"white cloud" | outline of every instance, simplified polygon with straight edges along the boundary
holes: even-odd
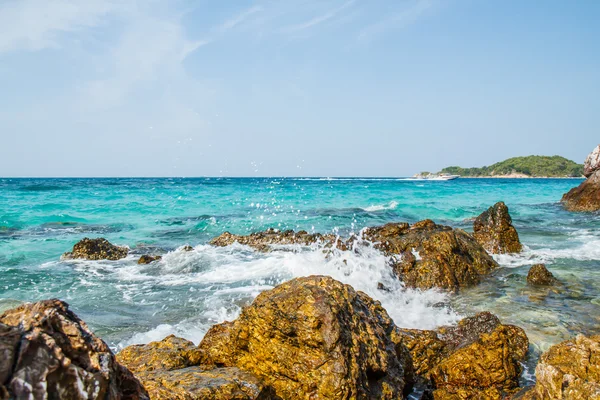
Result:
[[[346,2],[340,6],[330,10],[326,12],[316,16],[306,22],[291,26],[284,30],[290,33],[302,31],[313,27],[323,23],[337,16],[344,10],[348,8],[354,4],[357,0],[351,0]]]
[[[413,23],[427,11],[431,9],[433,5],[433,0],[415,0],[412,5],[388,16],[379,21],[364,28],[358,33],[358,40],[361,42],[367,42],[374,37],[394,28],[398,29]]]

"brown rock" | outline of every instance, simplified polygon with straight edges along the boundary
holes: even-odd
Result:
[[[600,171],[595,171],[591,176],[577,187],[572,189],[562,197],[561,201],[566,209],[570,211],[583,212],[588,212],[600,210]]]
[[[535,286],[550,286],[559,282],[553,275],[545,266],[544,264],[534,264],[530,269],[527,276],[527,284]]]
[[[144,345],[133,345],[125,348],[117,354],[117,361],[134,373],[145,371],[163,370],[168,371],[185,368],[191,366],[200,365],[201,352],[192,342],[185,339],[171,335],[160,341],[151,343]]]
[[[598,145],[587,157],[584,163],[584,176],[589,177],[596,171],[600,170],[600,145]]]
[[[475,220],[473,226],[474,231],[473,236],[487,251],[494,254],[515,253],[521,252],[522,248],[517,231],[512,224],[512,220],[509,214],[508,209],[504,202],[498,202],[480,215]]]
[[[48,300],[30,304],[25,304],[7,311],[0,316],[0,354],[3,358],[0,364],[0,392],[8,392],[10,398],[117,399],[148,399],[147,393],[136,378],[124,367],[118,364],[108,346],[101,339],[97,338],[77,316],[69,310],[67,304],[58,300]]]
[[[85,238],[74,245],[72,252],[67,252],[62,255],[64,259],[111,260],[118,260],[126,257],[128,253],[128,249],[125,247],[116,246],[112,244],[107,240],[103,238],[99,238],[93,239]]]
[[[206,354],[205,363],[221,366],[234,366],[253,373],[275,389],[277,396],[286,399],[305,399],[310,398],[331,399],[354,398],[391,399],[401,398],[403,393],[410,388],[411,379],[408,355],[403,345],[394,343],[392,337],[396,328],[384,309],[364,293],[360,292],[329,277],[321,276],[312,276],[292,280],[260,294],[251,305],[243,310],[239,318],[235,322],[218,325],[210,329],[199,346]]]
[[[567,399],[580,400],[600,400],[600,336],[585,337],[579,334],[576,338],[563,342],[552,347],[542,355],[536,369],[536,385],[534,390],[535,398],[541,400]]]
[[[275,229],[267,229],[266,231],[253,233],[245,236],[240,235],[236,235],[226,232],[215,238],[210,241],[211,245],[222,247],[229,246],[236,242],[240,244],[249,246],[261,251],[266,252],[272,250],[273,246],[278,245],[299,245],[308,246],[317,243],[330,243],[336,240],[334,235],[309,234],[305,231],[294,232],[293,230],[280,231]]]
[[[160,256],[153,256],[147,255],[143,255],[138,259],[137,264],[149,264],[155,261],[161,260],[163,258]]]
[[[367,228],[363,233],[363,238],[372,242],[387,255],[392,256],[392,267],[397,276],[409,287],[422,289],[441,288],[453,291],[457,291],[462,287],[472,286],[480,282],[485,276],[499,266],[475,239],[462,230],[436,224],[430,220],[424,220],[416,223],[411,226],[406,223],[391,223],[379,227]]]

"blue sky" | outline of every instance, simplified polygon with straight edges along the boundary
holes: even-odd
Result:
[[[518,154],[562,155],[580,162],[600,141],[600,2],[592,0],[567,1],[477,0],[275,0],[254,1],[56,0],[0,0],[0,132],[2,136],[1,176],[405,176],[450,165],[483,166]]]

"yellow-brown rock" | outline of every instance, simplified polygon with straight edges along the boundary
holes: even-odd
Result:
[[[63,254],[63,259],[75,259],[98,260],[118,260],[126,257],[128,253],[128,248],[114,245],[104,238],[97,238],[93,239],[85,238],[75,244],[72,251]]]
[[[231,323],[216,326],[209,330],[199,347],[206,353],[205,363],[221,366],[234,366],[254,374],[274,388],[276,395],[284,399],[348,399],[352,398],[393,399],[402,398],[404,392],[410,389],[411,376],[406,351],[403,345],[394,343],[391,337],[396,327],[380,304],[361,292],[356,291],[351,287],[326,276],[312,276],[292,280],[260,294],[251,305],[243,310],[239,318]]]
[[[409,287],[422,289],[441,288],[456,292],[462,287],[472,286],[482,281],[484,277],[499,266],[477,241],[467,233],[462,230],[436,224],[430,220],[424,220],[416,223],[411,226],[406,223],[391,223],[379,227],[367,228],[363,233],[363,238],[376,244],[375,246],[392,257],[392,266],[396,274]]]
[[[299,245],[306,246],[318,243],[331,243],[336,240],[334,235],[309,234],[305,231],[294,232],[293,230],[282,231],[275,229],[267,229],[266,231],[253,233],[249,235],[237,235],[226,232],[215,238],[210,241],[211,245],[222,247],[231,245],[234,243],[250,246],[260,251],[266,252],[272,250],[273,246],[282,245]]]
[[[85,323],[69,310],[67,304],[58,300],[48,300],[35,303],[28,303],[7,311],[0,316],[0,387],[0,395],[13,399],[103,399],[148,399],[147,393],[136,378],[124,367],[117,362],[109,347],[89,330]]]
[[[597,170],[583,182],[578,186],[572,189],[562,197],[561,201],[566,209],[570,211],[581,212],[590,212],[600,210],[600,171]]]
[[[587,337],[579,335],[573,339],[563,342],[552,347],[542,355],[536,369],[536,384],[533,394],[535,399],[542,400],[568,399],[575,400],[600,400],[600,336]]]
[[[545,266],[544,264],[534,264],[530,269],[527,276],[526,280],[529,285],[536,286],[550,286],[560,283],[553,275]]]
[[[488,252],[493,254],[518,253],[522,251],[522,246],[517,232],[513,225],[508,209],[504,202],[498,202],[476,218],[473,225],[473,236]]]
[[[185,368],[191,366],[199,365],[201,358],[201,352],[194,343],[185,339],[171,335],[160,341],[151,343],[144,345],[133,345],[125,348],[117,354],[117,361],[134,373],[145,371],[163,370],[168,371]]]

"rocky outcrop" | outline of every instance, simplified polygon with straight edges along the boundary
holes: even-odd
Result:
[[[517,231],[512,224],[512,220],[507,207],[504,202],[498,202],[476,218],[473,225],[473,236],[488,252],[493,254],[516,253],[521,252],[522,248]]]
[[[523,398],[543,400],[567,399],[582,400],[600,400],[600,336],[586,337],[580,334],[576,338],[561,343],[552,347],[542,355],[536,369],[536,386]]]
[[[584,175],[587,179],[597,171],[600,170],[600,145],[598,145],[587,157],[584,163]]]
[[[137,264],[149,264],[155,261],[158,261],[162,259],[162,257],[160,256],[143,255],[138,259]]]
[[[265,231],[253,233],[245,236],[241,235],[237,235],[226,232],[215,238],[210,241],[211,245],[223,247],[237,243],[249,246],[264,252],[272,250],[274,246],[289,245],[298,245],[307,246],[319,243],[326,243],[331,244],[335,239],[335,235],[322,235],[318,233],[310,234],[305,231],[301,231],[295,232],[291,230],[282,231],[270,228]]]
[[[285,399],[301,399],[312,398],[329,399],[352,398],[391,399],[401,398],[404,392],[410,389],[412,380],[408,352],[402,344],[393,342],[396,327],[381,305],[363,293],[355,291],[352,287],[325,276],[312,276],[292,280],[260,294],[251,305],[243,310],[239,318],[232,322],[217,325],[210,329],[199,346],[205,355],[202,363],[223,367],[236,367],[254,374],[273,388],[278,396]]]
[[[364,229],[363,238],[374,243],[376,247],[391,257],[391,265],[397,276],[409,287],[423,289],[440,288],[457,292],[460,288],[471,286],[481,282],[484,277],[499,266],[477,241],[467,233],[462,230],[436,224],[430,220],[424,220],[411,225],[404,223],[391,223],[383,226]]]
[[[201,350],[190,341],[172,335],[158,342],[153,342],[146,345],[133,345],[122,350],[117,356],[118,361],[134,373],[148,391],[152,399],[177,400],[205,399],[222,400],[249,400],[260,399],[265,400],[274,398],[273,390],[252,374],[235,368],[217,368],[213,365],[207,366],[200,365],[202,354]]]
[[[435,399],[452,399],[473,398],[502,399],[506,395],[518,390],[518,379],[521,372],[520,361],[524,361],[528,347],[528,339],[522,329],[511,325],[502,325],[495,315],[485,312],[462,320],[455,326],[439,328],[435,331],[427,331],[400,329],[400,341],[409,349],[415,372],[422,380],[421,384],[429,385]]]
[[[587,179],[578,186],[572,189],[562,197],[561,201],[566,209],[570,211],[583,212],[587,212],[600,210],[600,144],[587,157],[584,164],[584,174]]]
[[[103,238],[99,238],[93,239],[85,238],[75,244],[72,251],[63,254],[63,259],[75,259],[98,260],[118,260],[126,257],[128,253],[128,249],[125,247],[117,246],[112,244],[107,240]]]
[[[58,300],[49,300],[31,304],[25,304],[7,311],[0,316],[0,398],[22,398],[43,399],[47,398],[82,399],[148,399],[147,393],[136,378],[124,367],[118,363],[107,345],[90,331],[84,322],[68,309],[68,304]]]
[[[534,286],[550,286],[554,285],[558,283],[558,281],[553,275],[545,266],[544,264],[536,264],[531,267],[529,271],[526,279],[528,284]]]

